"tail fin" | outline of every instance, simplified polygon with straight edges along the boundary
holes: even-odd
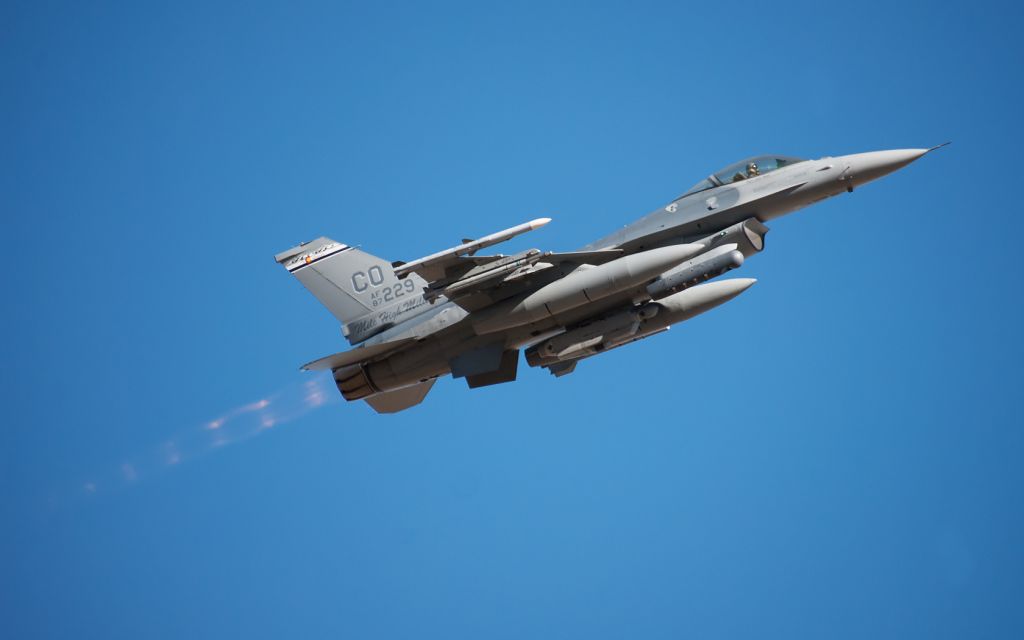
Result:
[[[344,336],[354,345],[406,318],[426,310],[429,305],[422,295],[426,282],[414,273],[400,280],[395,274],[391,263],[355,248],[322,236],[276,255],[275,260],[284,266],[342,323]]]

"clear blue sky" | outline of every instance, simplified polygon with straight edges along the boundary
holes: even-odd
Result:
[[[1021,230],[1022,77],[1021,12],[1016,3],[512,3],[418,4],[6,2],[0,10],[4,338],[0,635],[11,638],[345,637],[350,638],[1019,638],[1024,636],[1024,458]],[[417,409],[390,418],[342,400],[297,365],[345,347],[334,319],[271,259],[275,252],[323,234],[394,260],[411,258],[539,216],[555,222],[505,248],[573,249],[663,204],[713,170],[747,155],[770,152],[808,157],[937,144],[954,144],[881,181],[773,223],[766,250],[737,273],[760,281],[739,299],[662,335],[590,361],[562,380],[521,365],[519,382],[474,391],[446,378]]]

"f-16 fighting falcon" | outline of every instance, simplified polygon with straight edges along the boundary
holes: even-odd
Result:
[[[323,236],[274,256],[341,322],[343,334],[355,348],[305,364],[304,370],[331,370],[339,390],[346,400],[366,400],[377,412],[394,413],[421,403],[440,375],[464,378],[470,388],[515,381],[521,349],[529,366],[545,368],[556,377],[571,374],[582,360],[651,336],[737,297],[756,282],[750,277],[709,281],[742,265],[748,257],[763,250],[768,221],[873,181],[905,166],[936,148],[880,151],[808,160],[772,154],[740,161],[708,176],[664,207],[576,251],[556,252],[532,249],[511,255],[478,255],[481,250],[547,224],[550,218],[541,218],[408,262],[391,262]]]

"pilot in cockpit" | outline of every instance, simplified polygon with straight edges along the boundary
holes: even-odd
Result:
[[[759,170],[757,164],[751,161],[746,168],[746,174],[740,170],[733,176],[731,182],[736,182],[755,177],[759,175]]]

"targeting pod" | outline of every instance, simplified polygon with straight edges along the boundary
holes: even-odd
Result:
[[[652,299],[659,299],[701,283],[742,265],[744,261],[744,254],[738,250],[737,244],[727,244],[718,247],[698,257],[688,261],[664,273],[646,288]]]

